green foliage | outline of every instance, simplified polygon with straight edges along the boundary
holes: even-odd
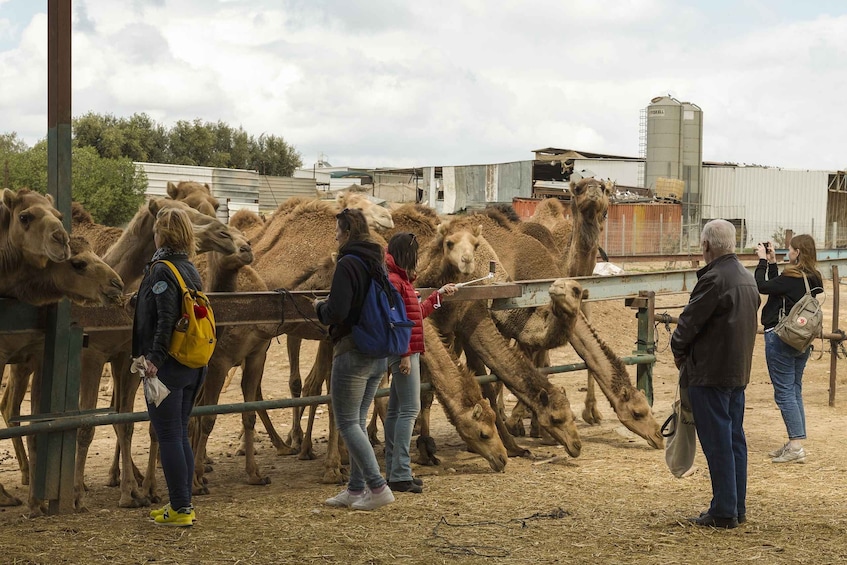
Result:
[[[93,147],[102,158],[128,157],[135,161],[227,168],[256,169],[260,174],[290,176],[296,168],[302,166],[302,156],[280,136],[261,134],[257,139],[249,135],[240,127],[236,129],[221,121],[214,123],[196,119],[192,121],[180,120],[168,131],[145,114],[135,114],[129,118],[117,118],[110,114],[102,115],[89,113],[73,121],[75,143],[81,147]]]
[[[84,205],[98,223],[117,226],[126,223],[134,214],[143,200],[148,181],[142,170],[136,168],[131,159],[124,157],[112,159],[102,158],[93,147],[74,147],[72,151],[72,198]],[[7,186],[12,189],[29,188],[43,193],[47,193],[47,169],[48,157],[46,140],[41,140],[31,148],[18,152],[4,152],[0,146],[0,162],[8,163],[9,179]]]

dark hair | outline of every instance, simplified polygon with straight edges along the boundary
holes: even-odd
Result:
[[[388,244],[387,250],[394,260],[395,264],[409,273],[414,272],[417,266],[418,252],[419,244],[415,234],[408,232],[401,232],[394,235],[390,240]]]
[[[348,241],[365,241],[370,240],[370,233],[367,221],[361,211],[357,209],[346,208],[336,215],[340,229],[349,233]]]

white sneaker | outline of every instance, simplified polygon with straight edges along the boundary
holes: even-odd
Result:
[[[788,446],[788,443],[785,443],[783,446],[775,450],[769,452],[768,455],[769,457],[774,458],[781,456],[785,450]]]
[[[363,491],[359,494],[352,494],[347,488],[335,496],[325,500],[325,504],[332,507],[351,507],[354,503],[363,499],[368,491],[367,490]]]
[[[788,448],[784,449],[781,455],[772,459],[772,463],[805,463],[806,455],[805,450],[801,447],[795,450],[793,450]]]
[[[384,489],[380,493],[376,494],[368,490],[362,498],[352,503],[350,508],[357,510],[369,511],[386,505],[394,502],[395,498],[390,488],[386,485]]]

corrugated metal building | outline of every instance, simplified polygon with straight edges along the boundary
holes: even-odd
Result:
[[[824,247],[826,236],[827,200],[828,196],[827,183],[831,173],[824,171],[796,170],[753,166],[736,166],[703,163],[702,220],[721,218],[731,220],[744,219],[744,242],[746,246],[754,245],[758,242],[774,238],[774,234],[780,230],[791,229],[795,234],[806,233],[812,234],[820,247]]]
[[[272,212],[281,204],[290,198],[297,197],[315,198],[317,189],[316,178],[299,178],[259,175],[259,210],[263,212]]]
[[[532,160],[497,164],[439,167],[424,167],[421,188],[423,192],[423,201],[441,213],[454,213],[464,209],[482,207],[487,203],[502,202],[511,202],[514,197],[530,198],[532,191]]]

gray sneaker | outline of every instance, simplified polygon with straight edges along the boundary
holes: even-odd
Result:
[[[395,498],[390,488],[386,485],[384,489],[380,493],[376,494],[369,490],[368,489],[363,497],[350,505],[352,509],[357,510],[369,511],[386,505],[394,502]]]
[[[785,450],[788,446],[788,443],[785,443],[783,446],[775,450],[769,452],[768,455],[769,457],[774,458],[781,456]]]
[[[801,447],[795,450],[787,448],[783,450],[782,454],[772,459],[772,463],[805,463],[806,455],[805,450]]]
[[[351,507],[355,502],[360,501],[365,498],[365,496],[368,491],[365,490],[358,494],[352,494],[347,488],[335,496],[325,500],[325,504],[332,507]]]

